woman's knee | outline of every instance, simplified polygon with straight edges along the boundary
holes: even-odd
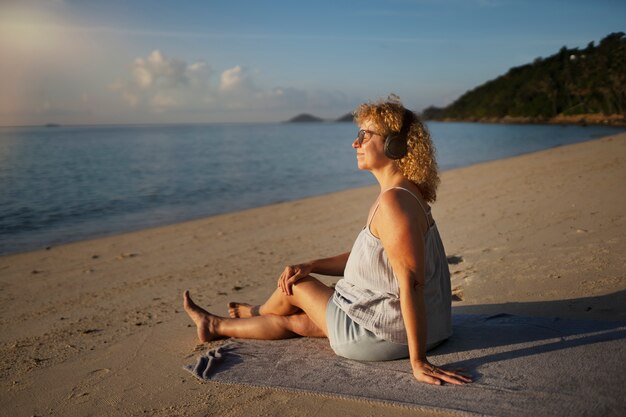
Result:
[[[323,294],[331,294],[334,290],[316,278],[310,276],[306,276],[295,283],[292,288],[293,289],[293,293],[296,297],[303,296],[308,296],[317,297]]]

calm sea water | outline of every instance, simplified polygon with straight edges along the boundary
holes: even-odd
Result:
[[[351,123],[307,124],[220,124],[206,125],[0,128],[0,255],[41,248],[51,245],[171,223],[366,185],[375,183],[370,173],[358,171],[351,143],[357,131]],[[548,126],[540,125],[492,125],[461,123],[429,123],[430,130],[436,145],[441,169],[448,169],[582,141],[616,133],[621,130],[609,127]]]

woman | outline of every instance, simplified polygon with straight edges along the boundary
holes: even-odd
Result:
[[[286,267],[278,279],[277,288],[267,301],[259,307],[241,303],[229,303],[230,318],[217,317],[194,304],[187,290],[184,295],[184,308],[196,324],[199,339],[204,342],[223,336],[258,339],[280,339],[298,336],[328,337],[332,348],[338,355],[357,360],[389,360],[409,357],[416,380],[432,384],[463,384],[472,381],[467,376],[455,371],[448,371],[428,363],[426,355],[427,350],[441,343],[451,335],[451,307],[450,278],[445,253],[428,204],[434,201],[439,180],[432,142],[424,126],[413,113],[405,109],[394,95],[385,102],[361,104],[355,112],[355,120],[360,129],[353,143],[359,169],[370,171],[380,184],[380,195],[370,210],[367,223],[357,238],[351,252]],[[312,273],[343,277],[333,290],[310,275]]]

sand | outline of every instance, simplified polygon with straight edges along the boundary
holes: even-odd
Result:
[[[216,314],[226,314],[229,299],[259,303],[271,292],[284,265],[349,250],[378,191],[376,187],[366,187],[163,227],[55,247],[45,250],[0,257],[0,335],[1,363],[0,414],[8,416],[164,415],[277,416],[327,415],[346,416],[385,415],[415,415],[414,411],[370,402],[297,394],[267,389],[199,383],[180,368],[208,346],[197,343],[195,331],[180,304],[183,289],[190,289],[197,302]],[[626,133],[587,142],[445,172],[434,212],[450,261],[455,298],[453,313],[504,313],[582,318],[626,320],[626,220]]]

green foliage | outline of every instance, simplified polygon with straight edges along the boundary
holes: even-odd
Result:
[[[623,31],[606,36],[596,47],[592,41],[583,49],[562,47],[558,53],[547,58],[536,58],[533,63],[510,69],[507,73],[476,88],[467,92],[450,105],[444,108],[430,107],[422,112],[425,118],[479,119],[484,118],[521,117],[538,119],[547,119],[560,115],[597,114],[613,115],[617,114],[626,115],[626,38]]]

